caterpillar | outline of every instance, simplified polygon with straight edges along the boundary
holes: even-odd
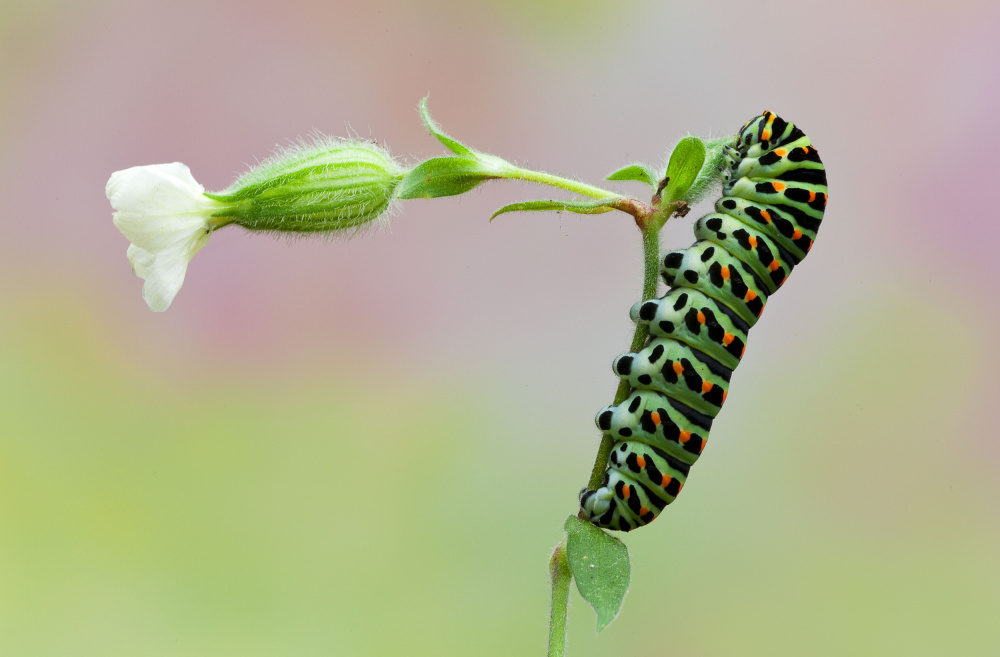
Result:
[[[642,351],[618,355],[611,369],[632,388],[628,397],[620,405],[604,407],[595,418],[599,430],[616,441],[600,488],[580,491],[581,515],[597,526],[626,532],[649,523],[681,492],[692,466],[704,449],[711,426],[727,396],[731,375],[744,353],[749,329],[757,323],[767,301],[810,250],[827,204],[827,184],[824,165],[808,137],[797,127],[768,111],[748,121],[723,153],[723,194],[712,212],[694,222],[695,243],[687,249],[660,254],[659,272],[669,288],[663,297],[635,304],[630,313],[633,322],[647,324],[650,336]]]

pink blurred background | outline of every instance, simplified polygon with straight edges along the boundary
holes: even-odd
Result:
[[[94,2],[0,1],[0,655],[502,655],[543,653],[548,599],[545,564],[597,451],[593,415],[614,393],[610,362],[628,343],[641,273],[638,235],[627,216],[513,215],[487,219],[503,203],[554,196],[548,189],[498,182],[461,198],[406,202],[387,231],[352,241],[286,241],[224,230],[192,261],[184,287],[166,314],[148,312],[103,191],[112,170],[182,160],[208,189],[220,189],[275,146],[315,132],[375,138],[412,162],[443,153],[421,125],[415,106],[427,94],[433,116],[456,138],[519,163],[593,183],[634,160],[659,164],[682,134],[726,135],[766,108],[796,123],[808,133],[827,163],[831,200],[818,245],[767,309],[685,495],[655,525],[626,537],[633,557],[633,586],[618,622],[595,639],[592,614],[578,597],[571,612],[570,648],[573,655],[997,654],[1000,650],[1000,452],[995,407],[1000,397],[998,225],[989,195],[1000,146],[1000,9],[992,2],[486,2]],[[663,246],[688,246],[695,212],[664,229]],[[645,197],[647,190],[623,184],[611,187]]]

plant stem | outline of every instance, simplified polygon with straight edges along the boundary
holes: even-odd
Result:
[[[625,198],[620,194],[581,182],[567,179],[544,172],[534,171],[511,166],[508,174],[503,176],[505,178],[529,181],[556,187],[596,199],[616,199]]]
[[[642,237],[644,261],[644,271],[642,301],[653,298],[656,294],[659,270],[659,231],[665,221],[650,220],[640,222]],[[602,438],[587,489],[597,489],[600,485],[615,441],[612,437],[605,434]],[[636,352],[644,345],[648,335],[648,326],[637,322],[630,349],[631,352]],[[619,382],[613,405],[621,404],[629,395],[631,388],[625,379]]]
[[[550,625],[547,657],[564,657],[565,651],[567,629],[568,601],[572,576],[568,563],[566,553],[566,540],[564,536],[563,542],[556,547],[550,560],[551,591]]]
[[[630,208],[637,210],[634,214],[642,236],[644,272],[643,277],[642,301],[656,297],[659,270],[659,233],[666,220],[675,214],[686,214],[686,205],[678,204],[661,208],[651,207],[628,199]],[[556,547],[550,560],[551,598],[548,657],[564,657],[565,652],[569,589],[572,581],[572,575],[566,555],[566,537],[563,542]],[[596,489],[601,483],[614,442],[610,436],[604,435],[602,439],[588,486],[589,489]],[[648,325],[637,322],[629,351],[636,352],[645,344],[648,336]],[[632,390],[625,380],[619,383],[613,405],[621,404]],[[582,190],[560,185],[556,185],[583,194]],[[540,177],[562,180],[541,173]],[[540,179],[535,182],[546,182]]]

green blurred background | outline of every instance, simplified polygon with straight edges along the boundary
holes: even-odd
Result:
[[[103,190],[112,170],[182,160],[209,189],[219,189],[276,145],[316,131],[372,137],[413,159],[442,153],[418,122],[417,101],[429,92],[431,112],[454,137],[520,163],[593,182],[637,159],[659,164],[680,135],[729,133],[767,108],[803,126],[827,163],[832,199],[817,247],[768,307],[685,495],[655,525],[626,537],[633,559],[633,585],[619,620],[596,638],[593,615],[574,592],[570,631],[572,655],[1000,655],[1000,444],[997,440],[999,225],[993,203],[1000,143],[1000,6],[989,0],[848,2],[504,1],[263,2],[0,1],[0,656],[542,655],[549,601],[546,562],[587,476],[599,437],[591,418],[614,394],[610,362],[628,343],[640,275],[638,235],[626,216],[511,215],[487,222],[495,207],[552,193],[518,184],[493,184],[463,198],[408,202],[387,231],[351,242],[283,241],[224,230],[193,260],[183,291],[164,315],[146,310]],[[695,213],[665,228],[664,246],[687,246]]]

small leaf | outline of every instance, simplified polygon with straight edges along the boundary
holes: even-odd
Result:
[[[606,204],[617,199],[611,198],[593,201],[567,201],[545,200],[521,202],[505,206],[493,213],[490,220],[502,214],[513,212],[548,211],[568,211],[583,214],[600,214],[614,209]]]
[[[695,181],[689,189],[684,199],[689,205],[693,205],[703,199],[707,194],[721,179],[722,168],[724,164],[726,146],[734,145],[735,137],[732,135],[706,142],[706,154],[704,163]]]
[[[570,515],[563,526],[567,533],[567,559],[581,596],[591,605],[597,616],[597,633],[608,626],[618,615],[630,582],[630,566],[627,548],[621,541],[588,522]]]
[[[617,181],[635,181],[645,183],[655,190],[657,186],[657,177],[654,171],[644,164],[634,164],[623,168],[607,176],[606,180]]]
[[[671,154],[664,178],[665,184],[661,192],[661,203],[665,205],[683,199],[701,171],[705,162],[706,150],[704,142],[696,136],[690,135],[680,140]]]
[[[501,174],[494,168],[488,167],[477,157],[452,156],[429,159],[419,164],[401,180],[396,190],[397,197],[404,200],[419,198],[427,199],[457,195],[469,191],[487,180],[499,178]]]
[[[421,100],[419,107],[422,119],[429,132],[436,138],[446,147],[454,153],[460,155],[473,156],[474,152],[463,144],[453,139],[444,133],[430,115],[427,106],[427,96]]]

